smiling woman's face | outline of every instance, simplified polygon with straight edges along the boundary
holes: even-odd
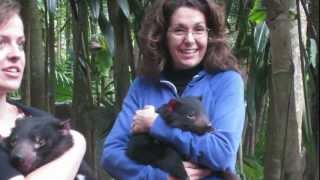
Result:
[[[167,36],[167,46],[169,50],[173,63],[175,69],[189,69],[198,65],[202,60],[205,54],[207,49],[208,39],[208,34],[206,22],[204,14],[200,11],[196,9],[188,7],[181,7],[176,10],[171,17],[170,25],[168,29]]]
[[[19,88],[22,79],[25,62],[25,56],[24,47],[25,39],[23,25],[21,18],[17,14],[13,14],[9,20],[0,24],[0,94],[5,93],[16,90]]]

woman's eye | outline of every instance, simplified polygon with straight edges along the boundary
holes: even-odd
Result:
[[[22,42],[18,43],[18,45],[20,50],[24,50],[25,44],[25,42]]]
[[[183,29],[178,29],[180,28],[176,29],[172,32],[174,32],[174,34],[179,35],[184,35],[185,34],[185,30]]]
[[[198,27],[200,28],[195,28],[193,32],[195,33],[193,34],[203,34],[207,32],[208,31],[204,28],[202,27]]]
[[[0,49],[4,48],[5,46],[5,41],[1,40],[0,41]]]

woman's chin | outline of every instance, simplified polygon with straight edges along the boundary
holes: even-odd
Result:
[[[20,83],[12,83],[8,84],[4,84],[6,85],[0,84],[0,87],[1,91],[9,93],[10,92],[12,92],[18,90],[20,86]]]

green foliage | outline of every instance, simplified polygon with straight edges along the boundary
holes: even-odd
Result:
[[[102,14],[101,13],[98,20],[99,26],[107,44],[108,44],[108,49],[113,56],[115,52],[115,36],[114,29],[110,21]]]
[[[72,101],[72,96],[73,92],[72,90],[72,86],[57,85],[56,90],[56,102],[61,102]]]
[[[8,95],[9,99],[20,99],[21,97],[21,95],[19,91],[13,91],[15,92],[10,92]]]
[[[249,157],[245,157],[244,160],[244,171],[247,180],[263,180],[263,167],[258,161],[253,158]]]
[[[109,105],[113,105],[114,103],[114,92],[112,74],[113,57],[112,54],[111,54],[104,36],[100,34],[101,35],[95,35],[92,40],[92,59],[92,63],[90,64],[92,72],[92,83],[91,81],[92,87],[92,94],[97,104]]]
[[[312,118],[313,116],[311,108],[313,107],[312,102],[314,99],[314,94],[318,92],[320,88],[315,86],[316,82],[315,82],[317,77],[315,77],[317,72],[319,72],[318,66],[318,62],[316,58],[318,54],[318,50],[317,45],[314,39],[310,38],[309,40],[308,38],[309,45],[307,51],[305,68],[304,72],[303,70],[305,81],[304,85],[305,89],[306,105],[306,109],[304,113],[303,126],[302,131],[303,129],[303,138],[305,143],[306,149],[309,153],[310,155],[315,156],[316,151],[316,146],[317,146],[313,130],[312,123]],[[318,77],[319,79],[319,74]]]
[[[98,73],[105,76],[105,73],[109,73],[108,72],[112,64],[112,55],[108,47],[108,45],[105,40],[103,36],[99,36],[98,39],[99,44],[100,42],[100,48],[95,54],[95,65],[98,71]]]
[[[257,138],[257,141],[255,147],[255,153],[254,158],[257,163],[261,164],[262,167],[264,161],[264,157],[266,145],[266,129],[267,127],[266,122],[268,121],[262,121],[265,122],[262,126],[262,127],[259,134]],[[266,115],[268,112],[265,113],[265,114]],[[263,117],[265,118],[268,116]]]
[[[250,22],[251,22],[255,24],[259,24],[263,23],[266,19],[266,9],[262,4],[262,0],[255,0],[254,6],[251,10],[249,16],[249,18]]]
[[[71,101],[73,92],[72,90],[73,82],[73,77],[71,60],[69,59],[65,59],[67,60],[59,61],[57,62],[55,72],[57,84],[56,91],[56,101],[61,102],[67,101]]]

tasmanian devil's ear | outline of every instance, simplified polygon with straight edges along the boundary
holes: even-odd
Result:
[[[17,118],[15,122],[15,126],[19,126],[19,124],[21,124],[23,122],[24,118]]]
[[[167,110],[170,112],[171,112],[177,107],[178,101],[175,99],[171,99],[168,103],[168,104]]]
[[[59,123],[60,128],[70,130],[70,119],[64,119],[66,120],[61,120]]]
[[[63,135],[68,135],[69,134],[70,126],[70,119],[65,119],[67,120],[61,120],[59,123],[59,128]]]

